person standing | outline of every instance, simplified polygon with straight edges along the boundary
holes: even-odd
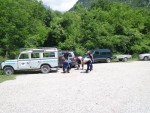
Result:
[[[69,56],[69,53],[67,49],[66,52],[65,51],[64,56],[65,60],[68,60]]]
[[[69,66],[69,70],[71,70],[72,64],[71,60],[69,60],[69,54],[70,54],[67,49],[63,56],[65,60],[64,62],[68,62]]]
[[[91,65],[91,70],[89,71],[93,70],[93,61],[94,63],[93,58],[93,53],[92,55],[90,51],[87,52],[87,53],[89,57],[91,59],[91,63],[90,67]]]

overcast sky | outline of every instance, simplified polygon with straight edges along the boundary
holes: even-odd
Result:
[[[51,6],[49,7],[54,10],[63,11],[61,12],[68,11],[71,7],[72,9],[73,5],[79,0],[41,0],[46,6]]]

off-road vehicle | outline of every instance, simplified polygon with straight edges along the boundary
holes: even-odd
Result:
[[[28,49],[21,52],[20,53],[19,57],[17,58],[19,59],[11,60],[7,60],[1,63],[1,67],[3,70],[4,74],[11,75],[9,74],[14,74],[14,71],[23,70],[37,70],[35,69],[41,70],[42,73],[48,73],[52,70],[57,70],[58,68],[58,52],[57,48],[40,48],[36,49],[37,48],[33,49]]]

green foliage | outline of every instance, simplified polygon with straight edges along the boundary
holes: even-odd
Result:
[[[14,75],[8,76],[3,74],[3,72],[0,68],[0,83],[1,83],[8,80],[13,80],[17,77]],[[1,56],[0,58],[0,62],[2,60]]]
[[[18,52],[17,49],[24,47],[29,47],[43,45],[44,42],[47,35],[48,30],[45,25],[46,22],[44,21],[48,21],[47,16],[47,10],[42,4],[42,3],[35,0],[13,0],[15,1],[9,0],[1,0],[0,3],[0,11],[1,9],[0,16],[1,14],[0,20],[1,24],[0,29],[0,44],[2,49],[0,50],[0,54],[7,57],[14,58]],[[34,36],[34,40],[33,38]]]
[[[137,54],[150,51],[150,13],[148,9],[142,8],[131,7],[127,0],[127,4],[123,2],[111,2],[114,1],[121,1],[119,0],[80,0],[77,5],[74,6],[72,10],[67,12],[63,13],[56,11],[52,11],[36,0],[1,0],[0,3],[0,32],[0,56],[7,58],[14,58],[19,52],[19,48],[43,47],[41,46],[48,47],[56,46],[63,49],[75,50],[80,56],[86,51],[90,49],[102,48],[106,48],[110,49],[115,53],[124,53]],[[142,2],[131,0],[135,2],[133,4],[144,3]]]
[[[76,22],[76,27],[78,25],[79,30],[72,37],[70,34],[77,28],[70,28],[71,24],[66,26],[65,25],[66,35],[68,32],[70,37],[66,38],[66,41],[63,43],[61,43],[61,46],[69,48],[75,48],[79,46],[80,47],[85,48],[85,50],[89,49],[104,48],[108,48],[112,50],[113,52],[118,53],[128,53],[132,54],[146,52],[150,51],[149,40],[149,35],[150,29],[149,31],[150,17],[149,12],[145,9],[139,9],[133,8],[126,4],[117,3],[113,3],[108,1],[102,0],[95,0],[88,9],[89,10],[83,10],[83,8],[81,5],[77,6],[77,10],[73,11],[77,13],[73,16],[79,15],[80,19],[78,23],[76,20],[72,19],[72,24]],[[77,40],[73,37],[79,34],[78,36],[78,40]],[[70,14],[73,12],[69,12]],[[69,19],[69,17],[66,18]],[[80,25],[77,24],[80,23]]]
[[[136,7],[141,7],[150,8],[150,1],[148,0],[105,0],[111,2],[116,2],[128,4],[128,5]],[[103,1],[101,0],[78,0],[77,4],[81,4],[79,3],[83,4],[86,9],[88,9],[90,6],[92,2],[98,1],[102,1],[101,6],[103,3]]]

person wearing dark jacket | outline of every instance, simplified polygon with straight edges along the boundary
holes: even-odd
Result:
[[[69,55],[70,53],[68,51],[67,49],[63,56],[65,60],[64,59],[64,63],[66,60],[71,63],[68,64],[70,65],[69,68],[71,71],[72,64],[69,59]]]
[[[92,62],[91,65],[91,70],[93,70],[93,53],[92,55],[90,51],[87,52],[87,53]]]
[[[68,60],[69,56],[69,53],[67,49],[66,52],[65,51],[64,56],[65,60]]]

